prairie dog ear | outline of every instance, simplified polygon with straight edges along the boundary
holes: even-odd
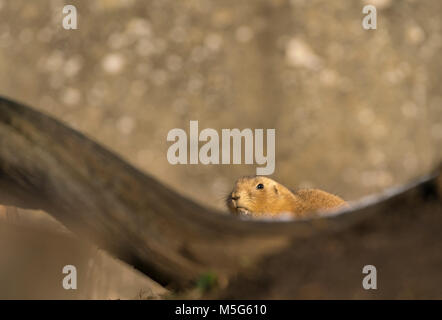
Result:
[[[273,187],[276,194],[278,194],[278,189],[276,185],[273,186]]]

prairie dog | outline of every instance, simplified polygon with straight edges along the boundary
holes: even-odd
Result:
[[[237,180],[232,191],[228,196],[226,200],[227,207],[232,214],[239,215],[245,215],[255,217],[260,217],[265,216],[276,217],[287,214],[293,217],[307,217],[322,211],[348,206],[347,202],[337,196],[318,189],[301,189],[293,192],[281,184],[269,178],[261,176],[254,176],[252,177],[243,177]]]

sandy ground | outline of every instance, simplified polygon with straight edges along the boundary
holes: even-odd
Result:
[[[5,299],[157,299],[165,296],[169,293],[160,286],[130,266],[114,258],[71,233],[55,220],[43,212],[28,211],[18,215],[12,207],[1,207],[0,215],[0,300]],[[63,279],[68,275],[63,272],[63,268],[68,265],[76,266],[77,288],[73,290],[66,290],[63,286]]]

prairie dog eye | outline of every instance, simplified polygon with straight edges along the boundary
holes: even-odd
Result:
[[[256,188],[257,189],[263,189],[264,187],[265,186],[261,183],[257,185]]]

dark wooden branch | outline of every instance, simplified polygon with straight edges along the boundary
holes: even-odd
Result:
[[[256,221],[243,221],[219,212],[215,212],[197,204],[166,187],[151,177],[140,172],[120,158],[84,136],[59,122],[32,109],[6,99],[0,99],[0,203],[25,208],[43,209],[55,217],[73,231],[102,247],[128,263],[133,265],[161,284],[185,289],[204,272],[215,271],[220,278],[230,279],[249,267],[259,265],[278,253],[293,250],[311,241],[326,241],[327,237],[336,237],[350,230],[355,236],[350,241],[358,243],[356,228],[367,221],[373,221],[373,230],[388,240],[394,242],[394,230],[390,233],[382,227],[382,223],[401,220],[398,208],[410,198],[418,207],[432,205],[438,214],[437,221],[441,226],[440,197],[437,174],[433,174],[417,183],[386,197],[377,204],[368,204],[336,216],[306,221],[276,222]],[[292,260],[286,261],[288,270],[296,270],[302,263],[302,257],[293,255]],[[408,220],[402,227],[415,231],[416,227]],[[409,214],[416,217],[421,214],[418,210]],[[442,243],[442,236],[437,235],[437,240]]]
[[[273,231],[268,229],[268,225],[261,223],[246,223],[207,209],[181,196],[150,177],[140,172],[107,150],[57,121],[20,104],[2,98],[0,102],[0,171],[1,203],[8,205],[13,205],[25,208],[38,208],[47,211],[75,232],[85,236],[127,262],[135,266],[162,284],[172,284],[178,287],[184,287],[204,272],[211,270],[224,274],[230,274],[242,264],[251,262],[262,253],[282,245],[287,239],[278,231],[289,227],[282,225]]]
[[[442,175],[437,179],[425,179],[413,186],[381,201],[335,218],[344,224],[349,215],[365,215],[364,219],[345,226],[337,232],[316,234],[305,241],[294,240],[292,244],[283,249],[268,255],[258,265],[231,278],[228,288],[211,294],[210,298],[235,299],[415,299],[442,299],[442,203],[441,199]],[[363,290],[362,281],[365,276],[362,272],[364,265],[374,265],[377,270],[377,290]]]

